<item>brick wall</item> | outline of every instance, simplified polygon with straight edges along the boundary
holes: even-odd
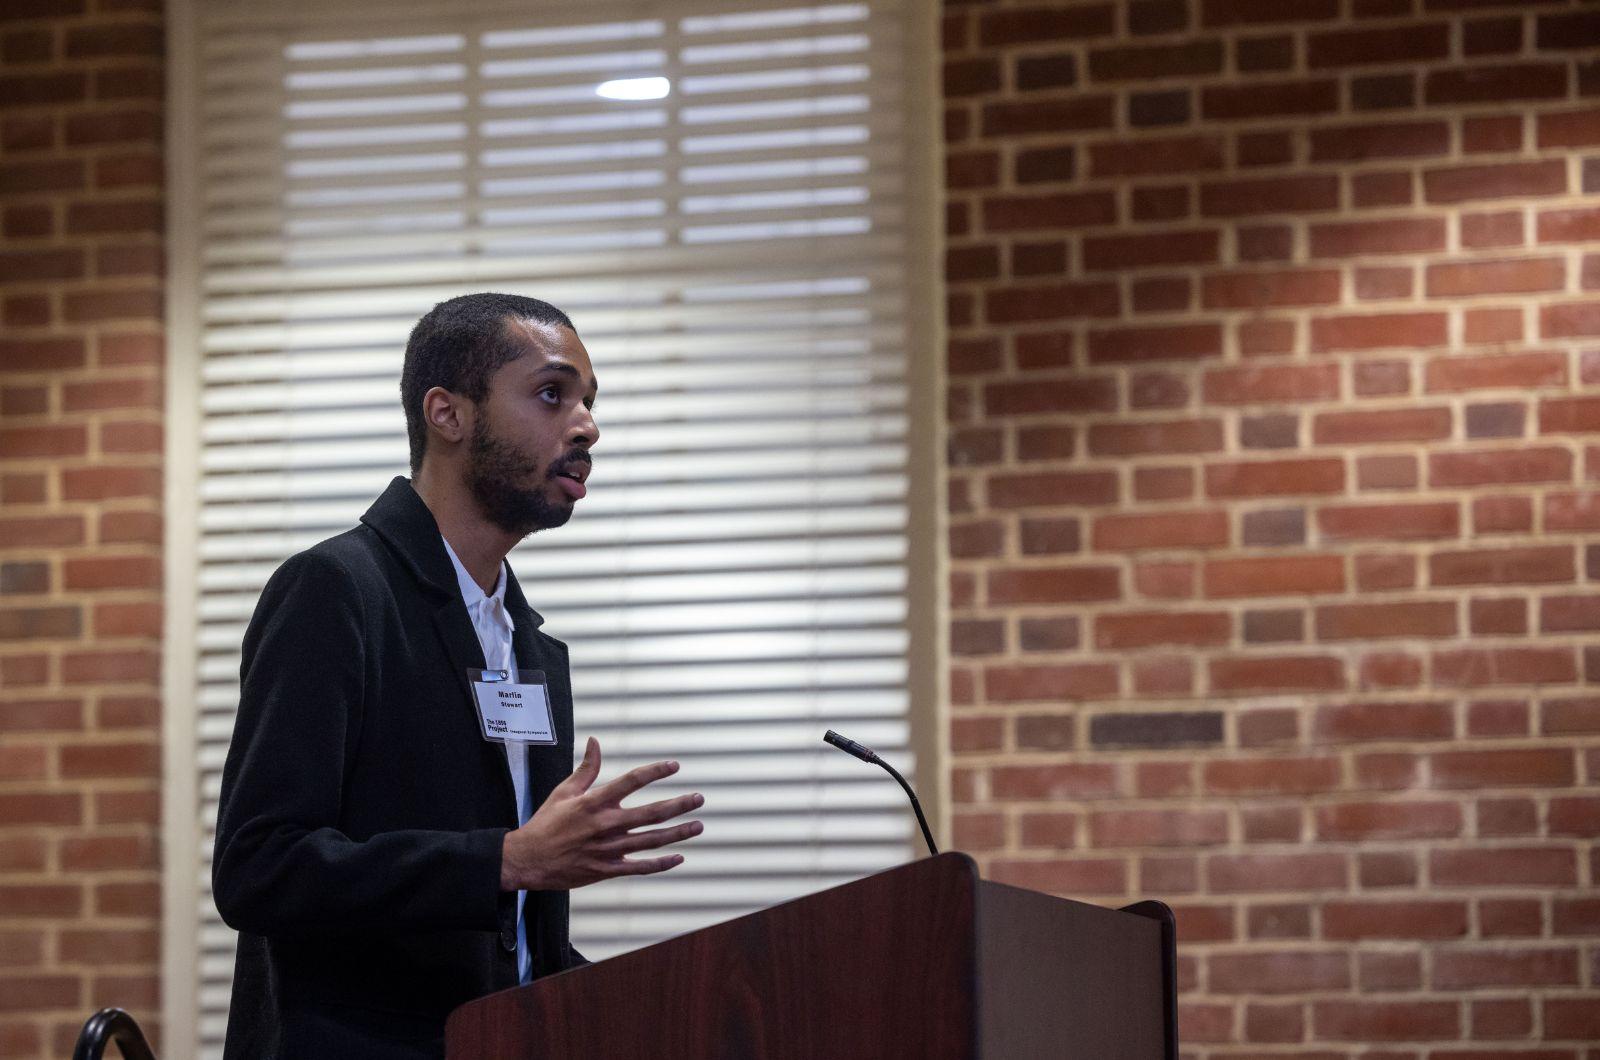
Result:
[[[0,6],[0,188],[0,520],[0,1057],[67,1056],[83,1018],[103,1003],[128,1006],[147,1027],[155,1022],[158,1000],[159,648],[161,613],[162,280],[161,26],[160,0],[5,0]]]
[[[1159,895],[1179,910],[1185,1051],[1196,1057],[1600,1057],[1600,546],[1600,241],[1600,6],[1482,0],[1212,0],[1020,5],[948,1],[944,8],[947,177],[954,837],[994,878],[1110,904]]]

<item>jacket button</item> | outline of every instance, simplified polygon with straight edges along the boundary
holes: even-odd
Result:
[[[503,949],[508,952],[515,952],[517,948],[517,943],[514,931],[501,933],[500,939]]]

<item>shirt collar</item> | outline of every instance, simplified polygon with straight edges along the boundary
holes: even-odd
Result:
[[[462,597],[469,609],[474,608],[479,604],[491,600],[500,605],[499,610],[501,614],[505,614],[504,599],[507,583],[504,565],[502,564],[497,573],[497,580],[493,592],[486,594],[467,571],[450,543],[441,536],[447,553],[454,567]]]

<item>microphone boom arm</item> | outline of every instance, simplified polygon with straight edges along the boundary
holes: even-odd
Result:
[[[892,766],[870,749],[829,729],[824,736],[825,742],[863,761],[881,766],[899,783],[909,799],[930,854],[935,855],[939,853],[916,794],[903,776]]]

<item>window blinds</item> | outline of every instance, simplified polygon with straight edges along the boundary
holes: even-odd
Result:
[[[655,879],[609,883],[575,893],[574,940],[599,958],[867,873],[913,856],[911,825],[898,787],[818,741],[835,726],[909,767],[906,316],[902,11],[897,3],[546,3],[499,10],[481,4],[437,5],[433,15],[353,0],[256,6],[208,0],[197,7],[200,429],[196,705],[200,810],[200,1054],[221,1054],[234,946],[209,899],[209,859],[220,773],[237,701],[238,644],[261,587],[283,557],[349,527],[408,460],[397,382],[409,326],[436,301],[472,290],[510,290],[550,300],[575,318],[602,382],[592,491],[566,528],[530,538],[510,559],[548,631],[571,644],[579,737],[598,735],[607,753],[606,775],[664,756],[682,760],[682,787],[707,793],[706,829],[681,868]]]

